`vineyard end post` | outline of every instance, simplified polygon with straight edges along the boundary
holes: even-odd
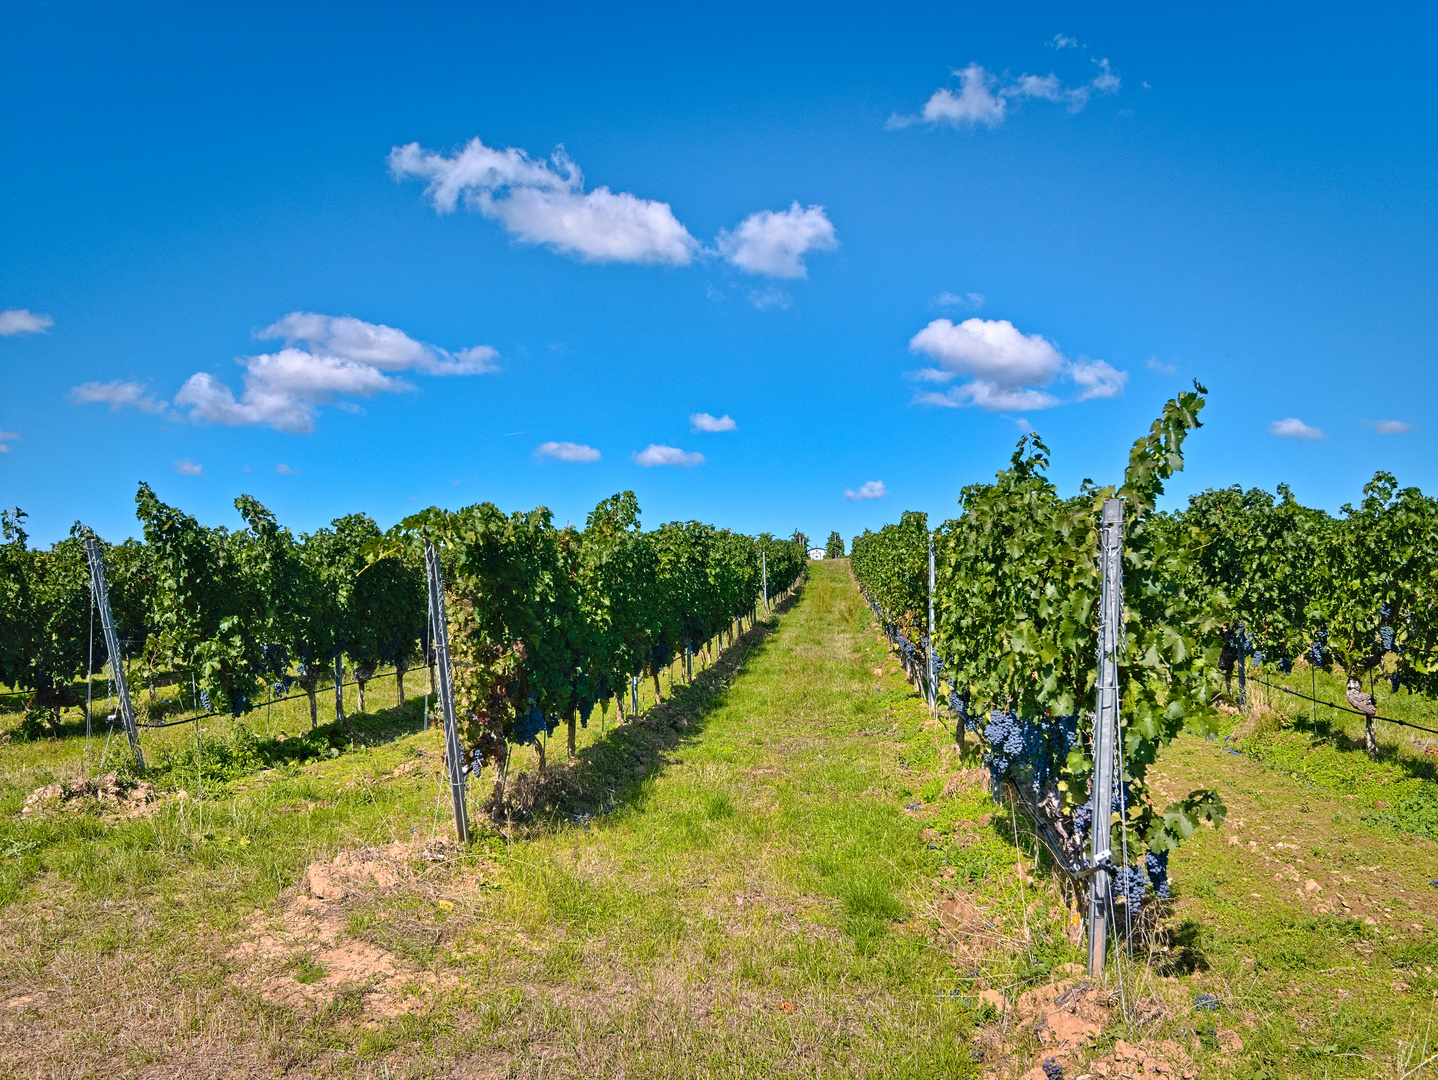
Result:
[[[425,554],[432,623],[431,631],[434,650],[434,668],[438,682],[438,697],[443,719],[447,761],[457,837],[461,844],[467,845],[470,841],[467,817],[465,782],[461,757],[461,749],[454,704],[448,635],[439,556],[432,543],[426,543]]]
[[[1117,667],[1122,598],[1121,559],[1123,500],[1113,498],[1104,500],[1100,533],[1101,577],[1100,616],[1097,655],[1098,665],[1093,740],[1094,762],[1091,801],[1091,865],[1099,866],[1110,862],[1110,842],[1117,748],[1116,744],[1119,695]],[[1111,904],[1111,885],[1108,870],[1098,869],[1091,875],[1088,920],[1088,975],[1095,978],[1104,971],[1107,942],[1107,925]]]
[[[928,612],[927,631],[928,647],[925,658],[929,676],[928,682],[931,716],[937,717],[938,672],[935,661],[936,653],[934,608],[935,576],[935,548],[931,534],[928,545]]]
[[[91,536],[84,540],[90,568],[92,589],[101,618],[103,632],[120,711],[128,740],[139,770],[143,772],[146,767],[138,736],[138,732],[126,682],[126,673],[109,600],[103,555],[98,538]]]
[[[763,593],[764,607],[766,615],[769,613],[769,604],[767,582],[767,553],[761,550],[761,568],[763,587]]]

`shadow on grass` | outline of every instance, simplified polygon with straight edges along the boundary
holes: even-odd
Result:
[[[1289,722],[1290,729],[1329,742],[1339,750],[1367,755],[1363,738],[1349,735],[1343,728],[1336,726],[1330,718],[1321,717],[1315,721],[1311,716],[1296,716]],[[1393,766],[1410,778],[1438,782],[1438,763],[1414,756],[1410,753],[1401,753],[1398,745],[1380,743],[1375,761]]]
[[[642,811],[651,793],[650,781],[670,763],[672,751],[698,740],[714,713],[725,703],[729,684],[745,662],[762,655],[778,626],[776,619],[790,611],[803,595],[802,583],[793,593],[774,604],[772,614],[721,651],[713,664],[697,674],[689,684],[672,686],[669,698],[630,721],[607,728],[599,740],[579,751],[573,760],[550,765],[543,779],[537,782],[509,820],[511,826],[529,822],[550,827],[567,823],[574,816],[603,814],[623,806]]]

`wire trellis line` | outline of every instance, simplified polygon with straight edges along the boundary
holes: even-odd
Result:
[[[1345,705],[1340,705],[1299,692],[1263,679],[1253,679],[1253,681],[1271,689],[1275,689],[1293,696],[1340,711],[1366,717],[1369,715]],[[1438,735],[1438,730],[1426,727],[1406,721],[1378,715],[1374,715],[1372,719],[1419,730],[1431,734]]]

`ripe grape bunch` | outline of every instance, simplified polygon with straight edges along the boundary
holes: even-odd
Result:
[[[1136,866],[1126,865],[1118,868],[1115,875],[1114,886],[1131,912],[1141,905],[1147,881],[1147,874]]]
[[[1396,653],[1398,649],[1398,640],[1393,632],[1393,605],[1385,602],[1378,610],[1378,616],[1383,623],[1378,629],[1379,639],[1383,641],[1383,652],[1388,653]]]
[[[1157,853],[1151,851],[1145,853],[1145,867],[1150,881],[1159,899],[1166,900],[1170,898],[1168,879],[1168,860],[1169,852],[1165,851]]]

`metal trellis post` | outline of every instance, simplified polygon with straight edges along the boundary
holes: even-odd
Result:
[[[342,721],[344,717],[343,704],[343,669],[341,657],[337,655],[334,660],[335,715],[336,722]]]
[[[1123,503],[1119,498],[1104,500],[1100,536],[1101,581],[1100,614],[1097,655],[1098,670],[1093,741],[1094,770],[1092,784],[1090,837],[1092,865],[1103,865],[1111,859],[1110,840],[1117,751],[1116,741],[1119,694],[1117,667],[1122,601],[1122,567],[1121,558]],[[1088,973],[1093,978],[1105,969],[1107,925],[1112,899],[1110,875],[1106,869],[1098,869],[1091,875],[1088,922]]]
[[[935,634],[934,598],[936,576],[935,571],[935,548],[931,534],[928,546],[928,616],[927,629],[928,647],[925,658],[929,671],[928,683],[931,714],[937,717],[937,667],[935,663],[936,647]]]
[[[124,666],[108,594],[103,555],[98,538],[86,537],[85,544],[90,567],[92,587],[101,618],[102,627],[120,711],[130,746],[135,756],[137,767],[143,772],[145,764],[126,682]]]
[[[459,842],[466,845],[470,842],[466,804],[466,788],[461,757],[461,749],[454,704],[449,645],[439,556],[433,544],[426,542],[425,555],[430,603],[432,640],[435,654],[435,668],[438,679],[438,695],[444,728],[447,759],[456,830]]]
[[[761,550],[761,564],[763,595],[765,613],[769,614],[769,604],[767,582],[767,553]]]

